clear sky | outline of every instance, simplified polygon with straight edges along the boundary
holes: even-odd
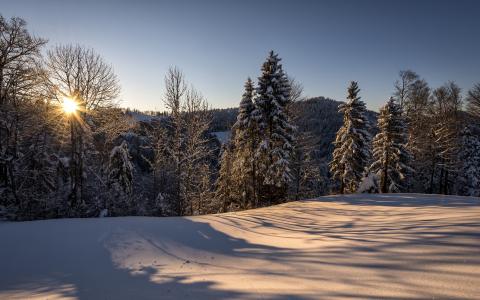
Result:
[[[417,72],[435,88],[449,80],[455,80],[465,92],[480,80],[480,1],[430,1],[426,0],[408,1],[332,1],[259,1],[203,1],[199,0],[173,1],[32,0],[0,0],[0,13],[5,17],[19,16],[27,20],[29,30],[39,36],[49,39],[49,46],[66,43],[76,43],[93,48],[113,65],[122,85],[122,106],[148,110],[162,110],[163,78],[169,66],[176,65],[183,70],[187,78],[208,100],[213,107],[230,107],[237,106],[241,96],[245,79],[249,76],[255,79],[260,75],[260,67],[269,50],[273,49],[283,58],[284,70],[303,84],[306,96],[324,96],[339,100],[344,100],[349,80],[357,80],[362,90],[361,95],[369,108],[376,109],[392,95],[393,85],[400,70],[409,68]]]

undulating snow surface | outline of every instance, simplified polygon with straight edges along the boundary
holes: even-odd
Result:
[[[155,218],[139,217],[84,219],[70,219],[0,224],[0,299],[55,299],[60,298],[83,299],[372,299],[478,299],[480,292],[480,198],[399,194],[395,195],[358,195],[322,197],[317,200],[294,202],[278,206],[236,213],[194,217]]]

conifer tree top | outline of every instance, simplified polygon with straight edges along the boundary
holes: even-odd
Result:
[[[348,88],[348,93],[347,98],[348,102],[358,101],[362,98],[361,97],[357,95],[359,94],[360,90],[358,86],[358,83],[354,81],[353,80],[350,84],[350,85]]]
[[[264,101],[268,102],[272,101],[277,102],[273,105],[285,106],[289,100],[290,92],[290,86],[287,77],[282,68],[281,60],[274,51],[270,51],[269,55],[262,66],[262,73],[260,77],[258,77],[258,87],[255,89],[258,95],[257,100],[257,105],[261,106],[265,104]]]
[[[250,76],[245,83],[244,88],[245,90],[242,96],[242,99],[239,106],[239,112],[237,116],[237,120],[233,127],[234,130],[243,128],[250,125],[251,120],[250,120],[252,112],[254,109],[253,99],[254,95],[254,90],[253,83]]]
[[[241,109],[247,105],[249,105],[253,103],[253,93],[254,89],[253,87],[253,83],[250,77],[248,77],[247,80],[244,85],[244,90],[245,90],[242,96],[242,99],[240,105],[240,109]]]

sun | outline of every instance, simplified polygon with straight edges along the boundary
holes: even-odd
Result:
[[[70,114],[74,113],[78,110],[78,106],[77,102],[73,99],[72,98],[64,97],[63,100],[62,104],[63,110],[65,113]]]

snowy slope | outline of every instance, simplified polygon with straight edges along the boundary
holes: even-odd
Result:
[[[236,213],[183,218],[153,218],[139,217],[88,219],[70,219],[14,223],[0,222],[0,299],[55,299],[59,298],[82,299],[372,299],[477,299],[480,294],[480,198],[450,197],[400,194],[396,195],[359,195],[322,197],[317,200],[294,202],[278,206]]]
[[[221,144],[225,144],[230,140],[231,132],[232,131],[218,131],[216,132],[212,132],[212,133],[218,140]]]

